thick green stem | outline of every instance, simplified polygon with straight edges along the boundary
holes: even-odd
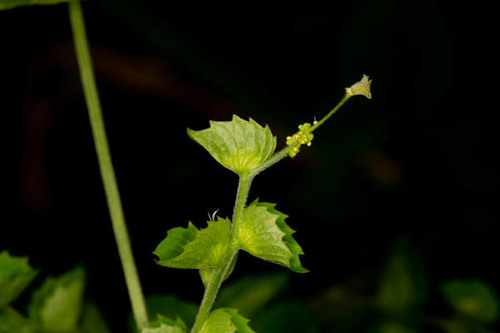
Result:
[[[240,175],[233,215],[233,219],[230,238],[230,244],[223,261],[220,266],[215,268],[211,278],[206,287],[204,295],[194,324],[191,333],[196,333],[200,331],[211,310],[221,285],[228,272],[239,249],[238,244],[238,235],[243,213],[244,211],[253,176],[249,175]]]
[[[147,312],[141,286],[131,248],[130,240],[125,222],[122,206],[109,150],[103,119],[100,103],[94,77],[92,65],[86,35],[83,16],[79,0],[71,0],[69,4],[69,13],[74,39],[79,68],[93,135],[97,155],[115,237],[120,257],[137,327],[141,329],[147,321]]]

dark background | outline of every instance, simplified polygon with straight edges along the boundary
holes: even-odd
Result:
[[[233,113],[269,125],[282,148],[286,136],[295,132],[298,124],[324,116],[342,97],[344,89],[368,74],[372,79],[373,100],[355,97],[316,133],[312,147],[266,171],[256,179],[249,197],[278,203],[306,253],[302,262],[312,273],[292,276],[290,295],[303,299],[337,283],[354,283],[362,294],[370,294],[395,240],[404,236],[423,260],[431,286],[428,306],[432,312],[446,313],[433,302],[439,283],[452,277],[481,279],[498,291],[498,197],[500,185],[496,113],[498,90],[495,23],[492,9],[477,4],[440,1],[403,2],[366,0],[323,4],[291,4],[175,5],[161,1],[87,1],[83,5],[109,141],[137,263],[146,294],[171,293],[199,303],[203,289],[196,272],[172,270],[156,266],[151,253],[170,227],[185,226],[189,220],[202,228],[209,212],[230,217],[238,178],[214,162],[206,152],[187,137],[185,128],[204,129],[210,120],[229,120]],[[57,275],[80,263],[88,270],[87,294],[97,302],[114,330],[121,331],[129,305],[103,193],[73,47],[66,5],[22,7],[0,13],[0,98],[2,151],[0,249],[8,249],[14,255],[30,255],[30,262],[46,275]],[[270,271],[276,268],[243,254],[234,276]]]

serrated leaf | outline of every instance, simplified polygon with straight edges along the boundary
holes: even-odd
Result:
[[[256,200],[245,209],[239,231],[239,244],[242,249],[259,258],[285,266],[298,273],[305,273],[309,271],[302,267],[299,256],[304,254],[300,246],[292,236],[295,231],[288,226],[285,221],[287,216],[274,208],[275,204],[264,202],[259,202]]]
[[[175,268],[200,269],[212,268],[219,264],[226,252],[229,242],[229,237],[231,224],[228,219],[218,218],[218,221],[209,221],[206,229],[199,230],[190,223],[188,228],[175,228],[168,231],[167,236],[158,246],[154,252],[158,259],[157,263],[163,266]]]
[[[157,314],[157,321],[149,324],[148,327],[142,329],[140,333],[182,333],[186,332],[186,326],[184,322],[178,316],[175,321],[166,317]]]
[[[276,147],[276,139],[272,134],[268,126],[263,127],[251,119],[248,121],[242,119],[234,115],[231,121],[210,121],[210,127],[207,129],[196,131],[190,129],[186,130],[191,138],[202,146],[220,163],[227,168],[239,174],[247,173],[258,166],[272,155]]]
[[[167,236],[157,247],[153,253],[161,260],[168,261],[177,257],[184,252],[184,246],[193,241],[199,231],[190,221],[187,228],[177,227],[171,229],[167,232]]]
[[[494,291],[488,285],[481,281],[475,280],[452,280],[442,284],[442,292],[444,297],[452,308],[459,314],[468,318],[484,323],[491,323],[497,320],[499,315],[499,301]]]
[[[223,308],[212,311],[200,330],[201,333],[256,333],[248,325],[249,320],[238,314],[238,310],[235,309]]]
[[[8,304],[14,300],[20,295],[36,276],[39,271],[34,269],[29,265],[27,257],[16,257],[12,256],[6,251],[2,251],[0,254],[0,306]]]
[[[0,10],[4,10],[13,8],[21,6],[38,5],[52,5],[65,2],[69,2],[69,0],[0,0]]]
[[[41,287],[33,294],[31,302],[28,308],[29,317],[40,325],[45,331],[61,332],[74,331],[77,327],[82,312],[85,272],[80,266],[56,278],[47,278]]]

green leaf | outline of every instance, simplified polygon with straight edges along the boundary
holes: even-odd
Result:
[[[56,278],[47,278],[41,287],[33,294],[31,302],[28,308],[29,317],[40,324],[43,329],[47,331],[61,332],[72,331],[76,329],[82,312],[84,284],[85,276],[84,271],[80,266]]]
[[[244,212],[238,236],[241,249],[242,249],[259,258],[285,266],[298,273],[305,273],[309,271],[302,267],[299,256],[303,254],[301,247],[292,236],[295,231],[288,226],[285,221],[287,216],[274,208],[276,204],[255,201],[246,208]]]
[[[27,257],[16,257],[12,256],[6,251],[2,251],[0,254],[0,306],[8,304],[14,300],[20,295],[36,276],[39,271],[34,269],[29,265]]]
[[[157,317],[157,321],[149,324],[148,327],[142,329],[140,333],[182,333],[186,332],[186,326],[184,322],[178,316],[175,321],[171,319],[158,315]]]
[[[451,307],[459,314],[483,323],[492,323],[498,319],[499,311],[499,301],[494,291],[488,285],[483,282],[475,280],[452,280],[442,284],[442,291],[443,295]]]
[[[69,2],[69,0],[0,0],[0,10],[4,10],[13,8],[21,6],[36,5],[51,5],[65,2]]]
[[[86,302],[84,308],[82,321],[79,333],[109,333],[111,332],[107,324],[98,308],[94,303],[90,302]]]
[[[8,306],[0,306],[0,333],[7,333],[11,332],[22,333],[34,333],[38,332],[36,324],[25,317],[12,308]]]
[[[157,263],[163,266],[177,268],[200,269],[213,268],[219,264],[226,252],[229,242],[229,237],[231,224],[228,219],[218,218],[218,221],[209,221],[206,229],[199,230],[190,223],[187,228],[174,228],[168,231],[167,236],[157,247],[154,253],[158,258]]]
[[[289,279],[289,275],[286,271],[286,274],[282,273],[276,273],[260,276],[247,276],[226,285],[222,288],[217,298],[216,305],[219,307],[224,307],[237,308],[241,314],[247,317],[252,317],[268,303],[287,287]]]
[[[202,333],[255,333],[248,325],[249,320],[238,314],[238,310],[226,308],[220,308],[212,311],[207,319],[204,323],[200,331]]]
[[[201,145],[220,163],[227,168],[239,174],[247,173],[257,167],[272,155],[276,147],[276,139],[272,134],[268,126],[263,127],[251,119],[248,121],[242,119],[234,115],[231,121],[210,121],[210,128],[198,131],[187,130],[189,136],[195,141]]]
[[[413,312],[425,303],[427,292],[427,281],[424,266],[412,249],[407,239],[401,236],[397,241],[387,263],[380,282],[377,297],[377,304],[386,312],[396,313],[409,312]]]

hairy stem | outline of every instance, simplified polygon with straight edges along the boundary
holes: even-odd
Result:
[[[251,184],[253,177],[252,175],[240,175],[233,214],[233,219],[230,237],[230,244],[223,261],[220,266],[216,267],[209,282],[206,287],[204,295],[194,324],[191,333],[195,333],[199,332],[208,316],[209,315],[221,285],[229,270],[233,261],[239,250],[238,243],[238,235],[241,222]]]
[[[132,252],[129,235],[126,226],[120,197],[109,150],[103,119],[102,113],[94,76],[85,29],[83,16],[79,0],[71,0],[69,4],[69,13],[73,34],[80,73],[91,125],[96,150],[101,174],[107,200],[114,233],[120,257],[137,327],[141,329],[147,321],[147,313],[143,293]]]

